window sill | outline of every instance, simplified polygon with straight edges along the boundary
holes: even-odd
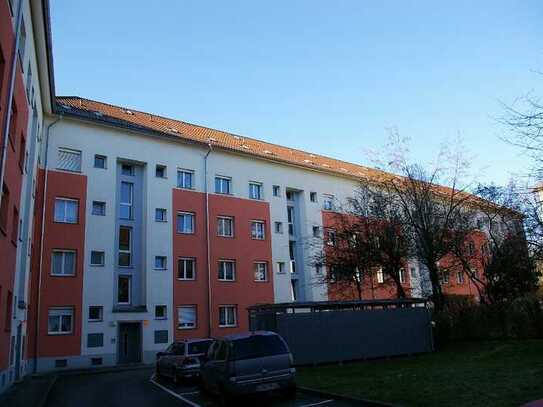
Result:
[[[156,318],[158,317],[156,317],[153,319],[160,321],[165,321],[169,318],[165,317]]]
[[[105,264],[91,264],[88,266],[93,267],[105,267]]]
[[[167,271],[167,268],[153,268],[154,271],[162,271],[160,272],[164,271]]]
[[[74,274],[50,274],[50,277],[68,278],[73,278],[77,276]]]
[[[224,279],[218,279],[219,282],[228,283],[233,283],[237,281],[236,279],[229,280],[228,278],[228,280]]]
[[[237,323],[236,325],[219,325],[219,328],[234,328],[238,327]]]
[[[90,320],[89,318],[88,322],[91,323],[103,322],[103,319],[97,320]]]
[[[73,335],[73,332],[48,332],[47,336],[60,336]]]
[[[178,325],[177,330],[194,330],[198,328],[196,326],[192,327],[179,327]]]
[[[181,278],[175,278],[179,281],[196,281],[196,279],[195,278],[191,279]]]
[[[155,219],[155,222],[160,223],[166,223],[169,221],[165,220],[161,220]]]
[[[230,239],[234,239],[236,237],[234,236],[229,236],[221,235],[217,235],[217,237]]]
[[[267,283],[270,281],[268,280],[254,280],[255,283]]]

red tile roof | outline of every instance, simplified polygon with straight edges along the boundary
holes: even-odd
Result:
[[[242,136],[189,123],[131,109],[108,104],[78,97],[58,96],[57,101],[59,108],[65,112],[74,112],[82,113],[95,120],[113,119],[117,124],[132,126],[144,130],[158,132],[187,141],[199,143],[250,155],[269,160],[292,164],[314,170],[337,174],[346,177],[357,178],[377,181],[378,179],[390,174],[382,171],[351,163],[335,159]]]

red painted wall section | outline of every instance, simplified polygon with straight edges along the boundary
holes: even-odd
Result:
[[[39,320],[39,340],[38,357],[65,356],[79,355],[81,351],[81,319],[84,314],[82,310],[82,295],[83,285],[84,255],[86,200],[87,178],[83,175],[54,171],[48,171],[45,219],[45,227],[43,259],[41,274],[41,304]],[[67,335],[48,335],[48,310],[52,307],[73,307],[74,311],[73,332]],[[52,253],[54,249],[66,249],[76,251],[76,257],[75,276],[60,277],[51,275],[51,267]],[[56,197],[75,199],[79,201],[78,224],[54,223],[54,203]],[[35,326],[35,321],[29,321],[29,327]],[[36,288],[34,283],[31,291],[35,292]],[[33,275],[39,270],[33,269]],[[35,275],[32,282],[36,281]]]
[[[212,306],[210,319],[212,326],[211,336],[218,337],[237,332],[247,331],[249,327],[247,307],[259,303],[271,303],[274,299],[269,204],[265,202],[209,194],[209,223]],[[205,194],[197,192],[173,189],[173,220],[174,298],[174,330],[176,339],[192,337],[205,337],[209,335],[208,328],[209,315],[208,310],[208,278],[205,227]],[[181,305],[196,305],[198,317],[196,329],[177,329],[177,307]],[[197,264],[196,281],[181,281],[177,279],[177,261],[178,257],[195,257]],[[176,233],[176,216],[179,211],[194,212],[196,225],[194,235],[185,235]],[[235,305],[237,309],[237,326],[230,328],[219,328],[219,305]],[[230,282],[218,281],[218,262],[222,259],[236,261],[236,273],[235,281]],[[234,217],[234,237],[230,238],[217,236],[217,216]],[[260,220],[265,222],[265,240],[254,240],[251,236],[251,220]],[[266,282],[256,282],[254,278],[254,262],[266,262],[268,266],[268,277]]]
[[[15,333],[10,332],[11,321],[7,321],[8,308],[13,306],[16,294],[13,289],[16,263],[18,224],[17,211],[20,217],[20,195],[24,169],[19,164],[20,153],[22,149],[21,140],[27,140],[26,134],[28,123],[28,110],[21,67],[18,62],[16,72],[13,104],[16,108],[17,114],[13,116],[10,128],[10,138],[7,146],[4,184],[9,192],[9,197],[1,205],[7,205],[7,220],[4,228],[0,227],[0,370],[6,368],[9,362],[10,336]],[[0,126],[1,130],[0,143],[4,142],[3,131],[6,118],[11,61],[13,53],[13,46],[14,34],[8,2],[4,1],[0,3],[0,63],[0,92]],[[12,303],[8,304],[9,292],[12,296]],[[4,187],[0,184],[0,193]]]
[[[396,287],[392,279],[385,277],[384,282],[379,284],[375,273],[372,278],[363,279],[361,296],[363,300],[374,299],[393,299],[397,298]],[[357,289],[355,285],[343,282],[333,283],[328,285],[328,294],[329,300],[358,300],[359,298]],[[324,230],[338,228],[337,212],[323,211],[322,213]],[[405,273],[405,283],[402,284],[407,297],[411,297],[410,277],[407,262],[404,267]]]

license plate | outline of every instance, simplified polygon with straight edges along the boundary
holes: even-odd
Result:
[[[270,391],[279,388],[279,385],[276,383],[268,383],[266,384],[262,384],[257,386],[256,389],[258,391]]]

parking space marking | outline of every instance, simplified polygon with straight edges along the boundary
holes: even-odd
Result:
[[[179,394],[171,390],[155,381],[155,375],[153,375],[150,380],[150,382],[168,393],[173,396],[181,400],[186,403],[192,407],[202,407],[198,404],[193,402]]]
[[[306,404],[299,407],[310,407],[322,405],[335,401],[336,400],[330,399],[328,400],[326,400],[319,402],[308,404]]]
[[[198,391],[191,391],[193,392],[178,393],[182,396],[184,396],[193,395],[200,394],[200,392]]]

